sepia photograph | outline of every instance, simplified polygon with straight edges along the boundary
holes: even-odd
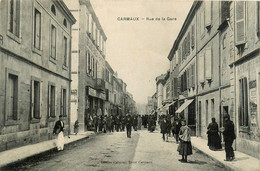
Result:
[[[260,171],[260,1],[197,0],[0,0],[0,171],[22,170],[63,171],[174,171],[197,170],[224,171],[229,170]]]

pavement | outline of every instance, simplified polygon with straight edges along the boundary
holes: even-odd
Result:
[[[56,139],[52,139],[54,140],[45,141],[35,144],[28,145],[16,148],[1,152],[0,155],[0,168],[6,165],[23,160],[30,157],[40,154],[52,149],[56,148]],[[73,135],[65,136],[65,145],[70,143],[75,142],[79,140],[87,138],[91,136],[95,135],[95,133],[90,131],[88,132],[80,133],[76,135]]]
[[[204,154],[208,157],[212,159],[216,162],[224,166],[226,170],[236,170],[255,171],[260,170],[260,160],[258,159],[237,151],[235,151],[235,160],[230,162],[228,161],[224,161],[225,157],[225,150],[217,151],[212,151],[208,148],[207,144],[207,140],[197,137],[192,137],[192,147]],[[20,161],[32,156],[43,153],[47,151],[55,148],[55,140],[49,140],[51,141],[46,141],[35,144],[25,146],[5,151],[0,153],[0,168],[11,163]],[[65,145],[95,135],[95,132],[84,132],[86,133],[81,133],[77,135],[70,135],[71,138],[65,137]],[[135,156],[133,160],[139,160],[138,158],[142,155],[140,152],[139,156]],[[169,145],[176,142],[172,141],[172,143],[165,144]],[[134,166],[131,170],[135,170]],[[141,152],[144,148],[140,149]],[[153,141],[150,142],[154,143]]]
[[[200,151],[217,162],[223,165],[224,165],[227,170],[231,170],[252,171],[259,171],[260,169],[260,159],[255,158],[244,153],[238,151],[234,151],[235,155],[235,159],[232,161],[224,161],[225,157],[225,152],[224,150],[218,151],[211,151],[207,145],[207,140],[197,137],[192,137],[191,141],[192,143],[193,148],[194,148]]]

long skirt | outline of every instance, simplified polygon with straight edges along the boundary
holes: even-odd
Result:
[[[179,155],[191,155],[192,153],[192,149],[191,142],[181,141],[183,140],[181,140],[177,150],[179,153]]]
[[[57,139],[57,143],[56,143],[58,151],[65,149],[64,148],[64,135],[62,131],[58,134]]]

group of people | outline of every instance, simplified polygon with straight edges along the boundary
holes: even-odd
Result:
[[[94,116],[90,118],[90,124],[89,124],[93,130],[94,128],[94,132],[105,132],[103,133],[110,132],[114,132],[114,131],[118,132],[125,131],[125,129],[127,125],[127,114],[126,116],[122,115],[116,115],[118,116],[113,115],[107,116],[109,115],[99,115],[101,116],[94,115]],[[141,129],[141,123],[142,125],[141,116],[139,115],[130,115],[131,117],[131,124],[136,132],[138,130],[136,129]]]
[[[95,131],[104,132],[114,132],[115,129],[117,132],[126,130],[127,136],[130,139],[131,137],[132,126],[135,131],[140,130],[142,123],[145,127],[148,123],[148,131],[152,132],[155,128],[156,124],[156,116],[151,115],[147,118],[147,122],[145,125],[140,115],[132,115],[128,114],[125,116],[98,116],[100,117],[94,116],[93,119],[93,124]],[[175,117],[175,118],[170,115],[161,115],[158,122],[161,130],[163,141],[165,141],[165,134],[167,142],[170,134],[175,135],[176,141],[179,145],[177,150],[182,157],[181,162],[187,162],[187,156],[192,154],[191,137],[191,129],[186,125],[186,120]],[[208,125],[207,129],[208,139],[208,145],[211,150],[217,150],[222,149],[221,140],[219,133],[220,131],[223,135],[224,141],[225,143],[226,161],[231,161],[235,158],[234,151],[232,147],[233,142],[236,138],[234,127],[234,123],[230,119],[230,115],[224,115],[224,121],[223,126],[220,130],[215,118],[212,118],[212,122]],[[57,147],[58,151],[63,150],[64,148],[64,123],[62,120],[62,116],[60,115],[58,120],[55,124],[53,131],[53,134],[57,135]],[[77,120],[74,125],[74,131],[77,135],[79,124]]]

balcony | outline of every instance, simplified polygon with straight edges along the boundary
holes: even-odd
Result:
[[[101,90],[105,91],[105,81],[103,79],[97,78],[96,81],[96,88],[97,90]]]

